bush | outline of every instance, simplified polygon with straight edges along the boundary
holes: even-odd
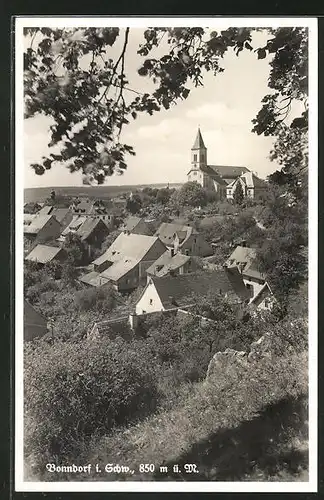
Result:
[[[121,340],[114,342],[106,340],[102,341],[73,343],[73,348],[70,343],[58,341],[51,345],[41,341],[26,345],[24,359],[25,445],[26,454],[36,456],[36,463],[43,469],[45,461],[52,461],[59,456],[61,461],[65,458],[77,459],[79,445],[88,439],[95,433],[99,435],[110,431],[114,426],[124,425],[141,417],[154,410],[158,397],[155,381],[151,374],[143,367],[141,357]]]
[[[112,287],[108,285],[98,288],[90,289],[86,289],[76,293],[75,300],[77,305],[81,311],[97,311],[102,313],[106,313],[111,311],[115,307],[116,303],[116,294]]]

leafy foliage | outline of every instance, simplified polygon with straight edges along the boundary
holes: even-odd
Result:
[[[206,204],[207,200],[206,192],[203,187],[199,184],[195,182],[187,182],[177,191],[173,195],[174,204],[179,207],[187,206],[194,207],[204,206]]]
[[[124,424],[143,416],[154,408],[158,395],[153,379],[143,366],[141,360],[136,351],[127,346],[123,342],[97,341],[77,343],[57,342],[51,345],[41,341],[25,347],[24,376],[26,433],[25,438],[26,453],[35,453],[38,459],[44,464],[44,459],[51,461],[60,456],[61,460],[77,453],[78,445],[91,437],[95,433],[100,435],[111,430],[114,426]]]
[[[116,304],[116,295],[114,289],[110,286],[105,286],[103,287],[83,290],[77,293],[75,297],[76,302],[81,311],[85,311],[92,310],[104,313],[110,312],[114,308]]]
[[[72,266],[80,266],[88,263],[89,258],[88,253],[86,247],[77,234],[72,233],[68,233],[65,239],[63,246],[68,255],[68,263]]]
[[[135,193],[127,199],[126,205],[126,209],[132,214],[135,214],[139,212],[142,207],[142,200],[139,194]]]
[[[233,199],[235,204],[241,205],[243,201],[244,197],[243,189],[241,183],[242,182],[237,182],[233,195]]]

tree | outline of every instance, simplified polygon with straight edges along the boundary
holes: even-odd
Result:
[[[142,201],[140,196],[138,195],[140,194],[133,194],[135,195],[131,195],[127,200],[126,204],[126,208],[131,214],[135,214],[139,212],[141,210],[142,206]]]
[[[205,205],[207,200],[206,192],[203,187],[199,184],[195,182],[187,182],[176,192],[175,197],[178,207],[186,206],[197,207]]]
[[[88,253],[86,248],[80,237],[76,234],[72,233],[68,233],[65,239],[63,246],[64,250],[67,252],[68,256],[67,260],[70,265],[75,266],[79,266],[83,265],[87,262],[88,258]]]
[[[63,163],[73,172],[79,170],[84,174],[86,183],[96,182],[101,183],[114,172],[122,173],[126,168],[125,155],[134,153],[132,146],[120,143],[121,129],[142,112],[152,114],[163,108],[167,109],[179,100],[187,98],[190,92],[189,83],[197,87],[203,85],[204,73],[211,71],[215,75],[223,71],[222,58],[229,51],[239,54],[245,51],[253,51],[258,59],[269,58],[270,72],[268,81],[269,93],[262,100],[262,107],[253,121],[253,131],[260,135],[277,137],[272,155],[283,167],[285,173],[291,172],[299,180],[307,167],[307,150],[298,146],[307,144],[308,110],[308,50],[307,29],[286,27],[261,30],[268,36],[264,46],[255,46],[253,35],[257,29],[245,28],[231,28],[218,32],[200,28],[149,28],[144,31],[144,39],[136,52],[144,60],[138,71],[141,76],[151,78],[156,87],[151,95],[129,87],[126,64],[126,53],[129,48],[130,29],[106,28],[79,28],[67,29],[29,28],[24,31],[29,43],[24,54],[26,117],[42,113],[52,118],[50,147],[62,143],[61,152],[42,159],[42,164],[31,164],[37,174],[42,174],[57,162]],[[297,100],[304,105],[304,112],[289,124],[288,119],[292,103]],[[121,50],[114,60],[110,56],[110,47],[121,41]],[[156,49],[162,50],[165,45],[165,54],[156,56]],[[290,161],[293,156],[296,161]]]
[[[244,196],[243,189],[241,184],[242,183],[238,181],[235,188],[233,195],[233,199],[236,204],[241,205],[244,199]]]

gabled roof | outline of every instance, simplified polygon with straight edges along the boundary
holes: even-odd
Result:
[[[37,234],[47,223],[52,217],[54,219],[52,220],[57,220],[51,215],[37,215],[29,225],[25,226],[24,227],[24,232],[30,234]],[[59,224],[58,220],[57,223],[58,224]]]
[[[195,230],[192,226],[179,224],[169,223],[162,223],[158,229],[155,233],[155,236],[159,237],[164,244],[169,246],[173,245],[174,239],[177,234],[184,232],[186,235],[191,234],[198,234],[197,230]]]
[[[86,219],[76,232],[76,234],[80,237],[82,241],[86,240],[93,232],[98,226],[102,226],[102,230],[107,230],[108,233],[108,229],[107,227],[101,219],[95,219],[91,217],[87,218]]]
[[[202,148],[206,149],[202,136],[200,130],[200,128],[198,128],[198,130],[196,138],[194,143],[192,147],[192,150],[202,149]]]
[[[140,217],[133,216],[129,216],[119,230],[124,231],[128,231],[132,232],[142,220]]]
[[[135,260],[139,263],[141,261],[152,247],[158,240],[158,237],[154,236],[150,236],[131,233],[129,234],[125,233],[121,233],[114,241],[104,254],[93,261],[93,264],[100,265],[106,261],[115,262],[127,257]]]
[[[166,276],[170,271],[176,270],[186,264],[190,260],[190,256],[188,256],[178,253],[172,256],[168,250],[158,258],[146,271],[148,274],[152,274],[158,277]]]
[[[51,211],[51,215],[52,215],[61,223],[68,214],[71,214],[71,210],[68,208],[55,208]]]
[[[240,270],[244,276],[252,278],[265,279],[265,275],[258,270],[256,263],[256,250],[252,248],[240,246],[237,246],[225,263],[225,265],[229,268],[240,266]]]
[[[255,260],[250,261],[252,262],[247,263],[243,270],[243,274],[248,278],[255,278],[260,280],[264,280],[266,277],[264,273],[260,272],[258,268],[257,267]]]
[[[251,304],[253,304],[259,300],[261,296],[264,292],[264,291],[268,289],[268,290],[274,299],[272,291],[268,283],[266,281],[263,286],[262,286],[258,292],[251,300]]]
[[[83,223],[87,220],[87,217],[86,216],[78,215],[74,215],[72,220],[68,226],[62,231],[61,235],[64,236],[68,234],[69,232],[74,231],[75,231],[80,228]]]
[[[42,326],[46,326],[47,322],[47,319],[32,306],[28,301],[24,299],[24,324],[27,325]]]
[[[245,173],[238,177],[245,185],[248,188],[266,188],[267,186],[266,181],[257,177],[256,175],[251,172],[245,172]],[[238,179],[234,179],[231,183],[228,184],[227,188],[232,188],[236,182],[237,180]]]
[[[208,165],[209,168],[213,171],[219,175],[224,178],[232,178],[234,179],[238,177],[246,172],[250,172],[248,168],[243,166],[215,165]]]
[[[44,245],[38,244],[40,245],[35,246],[31,252],[27,255],[25,259],[29,261],[31,261],[43,264],[51,262],[59,253],[63,251],[62,249],[63,248]]]
[[[88,214],[90,213],[93,207],[93,201],[83,198],[81,199],[77,199],[73,201],[72,206],[75,212],[78,212]]]
[[[90,285],[96,287],[101,286],[108,283],[108,280],[104,279],[98,272],[93,271],[91,272],[86,274],[80,277],[79,280],[80,281],[88,285]]]
[[[241,301],[249,300],[249,293],[244,284],[242,277],[237,269],[223,269],[208,273],[199,273],[173,276],[169,275],[162,277],[151,277],[163,305],[166,309],[173,307],[189,305],[193,303],[197,297],[205,295],[208,291],[212,291],[217,294],[227,294]]]
[[[42,207],[37,213],[37,215],[47,215],[51,214],[52,210],[53,210],[53,206],[51,204],[50,206],[46,205]]]
[[[138,263],[138,259],[129,258],[125,258],[115,262],[107,269],[100,274],[100,277],[106,280],[113,281],[117,281],[124,276],[135,267]]]

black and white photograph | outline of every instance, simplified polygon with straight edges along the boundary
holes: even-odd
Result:
[[[316,492],[317,482],[317,20],[312,18],[212,18],[32,17],[15,19],[15,226],[16,230],[15,343],[15,487],[17,491],[90,491]]]

